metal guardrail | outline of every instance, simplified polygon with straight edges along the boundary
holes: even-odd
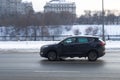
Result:
[[[58,41],[70,36],[71,35],[58,35],[54,36],[0,36],[0,41]]]

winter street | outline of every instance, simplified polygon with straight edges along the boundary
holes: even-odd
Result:
[[[0,80],[120,80],[120,0],[0,0]]]
[[[38,52],[34,53],[32,52],[30,53],[29,51],[25,52],[13,51],[1,51],[0,54],[0,80],[102,80],[100,79],[107,80],[120,80],[120,57],[119,59],[120,55],[119,56],[120,51],[111,51],[109,50],[104,57],[103,57],[99,59],[95,62],[91,62],[87,61],[88,60],[83,58],[81,59],[76,59],[78,58],[72,59],[68,59],[65,61],[59,61],[51,62],[46,59],[40,57]]]

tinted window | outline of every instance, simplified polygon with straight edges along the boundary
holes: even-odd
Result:
[[[66,44],[75,43],[76,39],[77,38],[69,38],[67,39],[62,43]]]
[[[95,38],[88,38],[88,41],[91,42],[95,41]]]
[[[88,39],[86,38],[78,38],[78,43],[88,43]]]

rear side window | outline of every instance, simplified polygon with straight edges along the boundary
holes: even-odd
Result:
[[[87,38],[85,38],[81,37],[83,38],[78,38],[78,43],[88,43],[89,42]]]
[[[98,41],[98,38],[88,38],[89,43],[90,42],[94,42]]]

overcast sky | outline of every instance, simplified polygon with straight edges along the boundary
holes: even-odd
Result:
[[[77,11],[77,15],[78,15],[82,14],[84,10],[101,10],[102,4],[102,0],[65,0],[68,1],[76,2]],[[104,0],[104,5],[105,9],[109,9],[120,10],[120,0]],[[31,2],[32,1],[33,5],[35,11],[43,11],[43,8],[46,2],[49,2],[50,0],[22,0],[25,1]]]

